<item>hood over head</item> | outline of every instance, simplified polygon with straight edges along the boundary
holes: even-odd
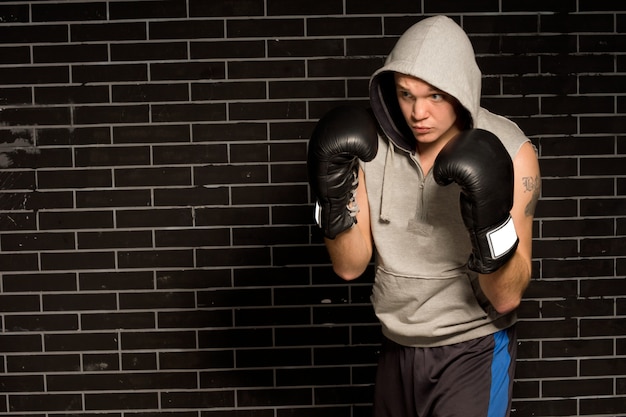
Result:
[[[400,38],[386,60],[384,66],[375,72],[370,79],[370,100],[372,109],[384,132],[397,146],[410,151],[415,150],[415,142],[412,134],[405,121],[397,101],[393,73],[397,72],[419,78],[455,98],[469,113],[474,121],[480,108],[481,84],[481,73],[476,62],[473,48],[467,35],[457,23],[445,16],[435,16],[424,19],[410,27]]]

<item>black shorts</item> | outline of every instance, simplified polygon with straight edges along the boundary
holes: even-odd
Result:
[[[425,348],[405,347],[386,339],[383,345],[377,371],[373,417],[502,417],[509,416],[517,347],[515,330],[514,326],[488,336],[448,346]]]

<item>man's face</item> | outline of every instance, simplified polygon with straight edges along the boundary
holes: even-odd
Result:
[[[418,78],[397,73],[394,75],[398,102],[404,117],[418,143],[428,144],[449,139],[458,133],[459,129],[456,125],[457,117],[453,98],[447,94]]]

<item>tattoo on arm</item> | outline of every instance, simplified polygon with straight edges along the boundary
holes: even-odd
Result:
[[[539,176],[533,177],[523,177],[522,180],[524,188],[524,192],[532,192],[532,196],[530,200],[525,209],[526,216],[533,216],[535,211],[536,206],[540,195],[541,185],[541,180]]]

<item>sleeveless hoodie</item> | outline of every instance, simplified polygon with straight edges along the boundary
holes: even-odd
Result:
[[[393,73],[398,72],[416,77],[455,97],[471,116],[471,127],[488,130],[498,136],[513,159],[527,138],[514,122],[480,107],[481,73],[476,63],[473,48],[465,32],[449,17],[436,16],[422,20],[408,29],[400,38],[381,69],[373,74],[370,81],[370,104],[381,128],[378,155],[371,162],[363,163],[375,249],[376,275],[371,300],[385,336],[401,345],[424,347],[448,345],[488,335],[512,325],[516,319],[515,312],[504,315],[497,313],[480,289],[477,274],[466,267],[472,245],[461,217],[459,201],[460,188],[455,184],[443,187],[436,184],[431,173],[422,171],[413,134],[408,128],[397,102]]]

